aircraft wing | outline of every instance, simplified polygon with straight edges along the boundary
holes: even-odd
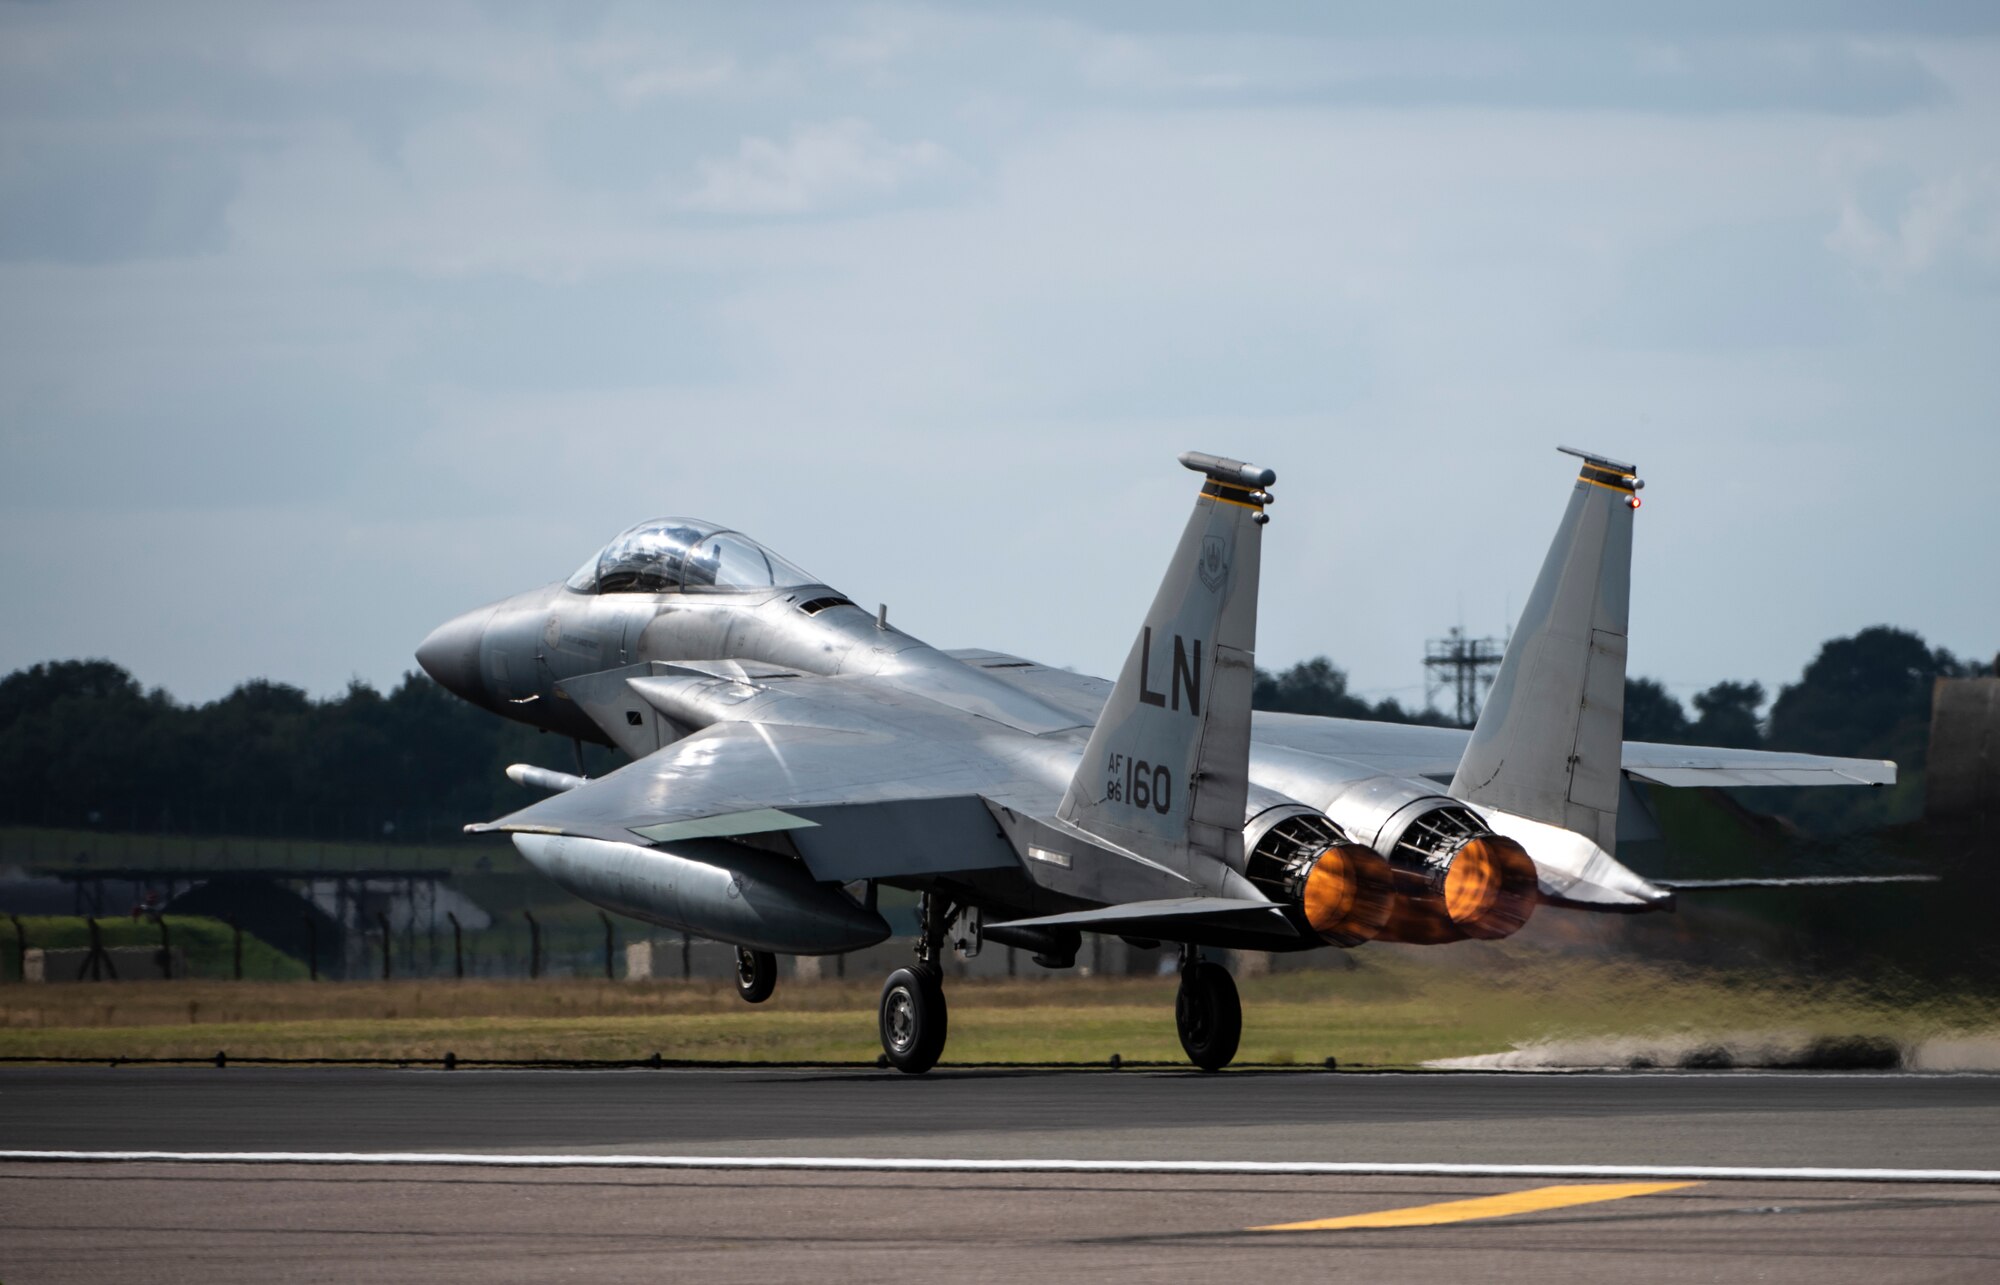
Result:
[[[1795,753],[1626,741],[1622,745],[1621,768],[1629,778],[1665,786],[1686,787],[1893,785],[1897,767],[1892,761],[1830,757]],[[1448,780],[1453,776],[1471,732],[1461,729],[1259,711],[1253,719],[1256,743],[1364,764],[1385,773]],[[994,651],[960,651],[952,654],[1048,702],[1094,720],[1111,684]]]
[[[1172,894],[1194,886],[1187,876],[1082,831],[1051,831],[1069,767],[1059,748],[1032,749],[1005,700],[945,700],[870,678],[688,674],[684,665],[665,672],[615,671],[620,685],[593,689],[597,712],[614,727],[640,707],[686,722],[718,720],[597,781],[524,771],[515,778],[563,791],[477,830],[559,835],[662,847],[728,838],[799,858],[817,881],[970,879],[981,871],[1019,877],[1037,904],[1137,900]],[[1097,849],[1097,860],[1027,868],[1020,852],[1030,843]],[[1055,711],[1038,706],[1028,711],[1066,731],[1071,724]],[[998,695],[1019,700],[1003,685]]]
[[[722,723],[685,738],[601,778],[589,780],[473,830],[571,835],[616,842],[666,844],[679,840],[725,837],[788,837],[817,879],[838,881],[1018,866],[1018,857],[998,833],[982,796],[1005,792],[1007,783],[975,758],[939,741],[912,741],[884,730],[849,730],[797,724]]]
[[[1385,774],[1449,780],[1461,758],[1470,733],[1462,729],[1293,714],[1260,712],[1253,722],[1256,743],[1363,764]]]
[[[1832,757],[1798,753],[1625,741],[1621,750],[1621,771],[1632,779],[1670,787],[1721,787],[1889,785],[1897,780],[1894,761]],[[1470,733],[1459,729],[1282,714],[1258,714],[1255,734],[1261,743],[1368,764],[1386,772],[1449,779]]]
[[[1753,786],[1888,785],[1896,781],[1896,764],[1892,761],[1842,758],[1779,752],[1627,742],[1623,745],[1622,766],[1627,777],[1656,784],[1676,787]]]

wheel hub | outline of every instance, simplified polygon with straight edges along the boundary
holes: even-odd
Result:
[[[914,998],[906,988],[899,987],[889,997],[887,1031],[890,1044],[897,1053],[907,1052],[914,1045],[916,1023]]]
[[[1177,1014],[1182,1028],[1193,1042],[1203,1045],[1207,1042],[1211,1025],[1207,1004],[1203,1002],[1204,998],[1191,987],[1185,987],[1178,998]]]

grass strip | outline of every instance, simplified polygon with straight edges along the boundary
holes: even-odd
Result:
[[[867,1063],[877,1055],[877,981],[782,982],[773,1001],[752,1009],[723,981],[629,983],[562,978],[548,981],[409,981],[302,984],[203,982],[0,987],[0,1057],[206,1058],[223,1049],[233,1058],[440,1058],[511,1060],[630,1059]],[[1756,979],[1605,962],[1488,954],[1492,968],[1472,969],[1386,951],[1356,969],[1284,972],[1241,980],[1246,1020],[1239,1062],[1315,1066],[1331,1055],[1344,1065],[1400,1066],[1498,1051],[1535,1041],[1729,1030],[1768,1030],[1913,1041],[1942,1030],[1985,1029],[2000,1023],[1992,998],[1928,996],[1823,985],[1800,979]],[[1101,977],[1050,981],[952,980],[950,1062],[1181,1062],[1173,1024],[1174,978]]]

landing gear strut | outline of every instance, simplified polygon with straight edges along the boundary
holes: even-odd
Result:
[[[919,913],[922,925],[915,966],[892,971],[882,990],[878,1012],[881,1041],[888,1063],[900,1071],[911,1074],[925,1073],[937,1063],[947,1040],[948,1010],[941,983],[941,956],[945,935],[958,909],[941,897],[927,893],[923,895]]]
[[[736,953],[736,984],[740,997],[748,1003],[757,1004],[769,998],[774,990],[778,974],[775,956],[772,952],[753,951],[739,946]]]
[[[1205,1071],[1218,1071],[1234,1058],[1240,1042],[1242,1020],[1240,1001],[1231,974],[1221,965],[1201,958],[1195,947],[1183,947],[1180,985],[1176,1001],[1176,1022],[1181,1044],[1193,1064]]]

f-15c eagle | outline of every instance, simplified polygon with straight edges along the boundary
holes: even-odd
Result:
[[[753,1003],[772,993],[776,953],[839,954],[889,937],[876,895],[883,884],[921,894],[916,958],[887,977],[878,1010],[886,1058],[906,1073],[931,1069],[947,1041],[941,956],[988,941],[1026,948],[1045,967],[1070,967],[1085,931],[1181,947],[1176,1026],[1190,1061],[1208,1071],[1227,1065],[1238,1047],[1242,1013],[1231,974],[1202,948],[1274,951],[1506,938],[1539,910],[1626,912],[1670,908],[1676,885],[1645,879],[1615,859],[1617,814],[1628,779],[1668,786],[1891,784],[1893,762],[1622,742],[1631,540],[1641,483],[1633,466],[1574,450],[1583,461],[1566,512],[1473,731],[1251,712],[1260,558],[1274,471],[1205,453],[1180,457],[1202,479],[1192,513],[1115,683],[988,651],[938,651],[743,535],[705,520],[666,518],[630,527],[568,579],[453,618],[420,645],[421,666],[455,694],[512,719],[624,750],[635,761],[597,780],[518,765],[508,774],[552,796],[472,831],[505,831],[529,861],[575,894],[612,911],[737,946],[739,991]]]

